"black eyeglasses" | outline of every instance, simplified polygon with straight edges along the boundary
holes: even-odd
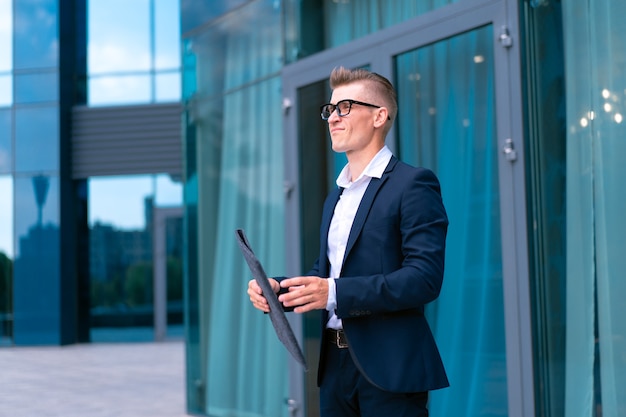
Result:
[[[327,121],[336,108],[340,117],[347,116],[350,112],[353,104],[356,104],[376,108],[381,108],[382,106],[372,104],[350,99],[346,99],[340,101],[335,104],[328,103],[321,106],[320,108],[321,114],[321,118]]]

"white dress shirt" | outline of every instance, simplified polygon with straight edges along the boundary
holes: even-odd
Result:
[[[363,196],[372,178],[381,178],[392,156],[391,150],[385,145],[374,157],[355,181],[351,181],[351,176],[349,164],[345,166],[337,178],[336,183],[343,191],[335,207],[328,234],[328,247],[327,256],[330,263],[329,294],[326,308],[329,312],[330,317],[327,323],[327,328],[342,329],[341,319],[336,316],[335,311],[337,305],[335,279],[340,277],[348,239],[354,219]]]

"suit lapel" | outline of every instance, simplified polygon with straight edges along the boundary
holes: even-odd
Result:
[[[364,194],[355,216],[348,240],[346,249],[343,260],[344,264],[346,259],[360,234],[366,219],[368,215],[378,192],[382,186],[387,180],[391,172],[395,166],[398,160],[394,157],[392,157],[381,178],[372,178]]]

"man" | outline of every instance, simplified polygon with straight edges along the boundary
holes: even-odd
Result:
[[[384,143],[397,113],[396,91],[386,77],[361,69],[351,70],[341,67],[333,70],[330,77],[332,92],[331,103],[321,106],[321,117],[328,122],[333,151],[346,153],[348,163],[337,179],[338,189],[330,193],[323,206],[319,257],[308,276],[270,279],[271,283],[284,307],[299,313],[322,309],[323,332],[318,373],[322,417],[404,417],[427,416],[428,391],[449,386],[437,347],[424,315],[424,306],[438,297],[443,281],[445,244],[448,222],[436,176],[430,170],[412,167],[396,159]],[[257,309],[267,312],[269,307],[256,281],[251,280],[248,289],[250,300]]]

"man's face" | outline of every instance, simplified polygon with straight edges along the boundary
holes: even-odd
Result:
[[[374,132],[375,108],[357,104],[353,104],[350,113],[345,116],[339,116],[335,110],[328,119],[329,128],[332,144],[333,151],[338,152],[344,152],[348,154],[360,151],[371,146]],[[334,88],[330,102],[335,105],[342,100],[350,99],[365,102],[370,102],[363,83],[354,83]]]

